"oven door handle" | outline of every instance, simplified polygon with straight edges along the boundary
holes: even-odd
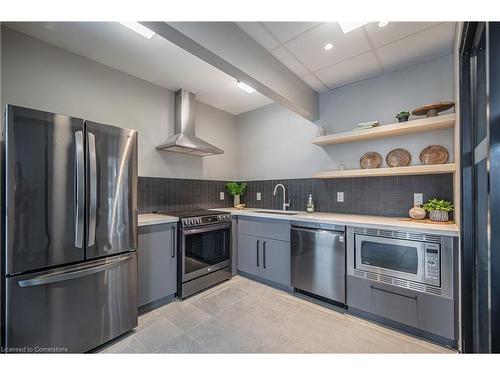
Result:
[[[187,235],[201,233],[207,232],[215,230],[230,228],[232,223],[228,222],[226,223],[213,225],[209,225],[199,228],[185,229],[181,229],[183,235]]]
[[[417,301],[417,296],[409,296],[399,293],[387,290],[382,289],[372,285],[369,287],[373,290],[374,290],[390,294],[405,298],[415,300],[413,301]]]

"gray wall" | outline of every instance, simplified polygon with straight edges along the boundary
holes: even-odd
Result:
[[[38,40],[4,27],[2,33],[2,106],[7,103],[76,116],[100,122],[139,130],[139,176],[146,176],[204,179],[236,179],[236,139],[235,116],[198,102],[196,113],[197,135],[225,150],[225,154],[204,158],[155,151],[155,146],[166,139],[173,131],[173,92]]]
[[[238,132],[238,178],[244,180],[310,177],[314,171],[338,169],[339,164],[344,164],[349,169],[359,168],[359,159],[366,151],[378,151],[384,158],[390,150],[400,147],[406,148],[412,154],[412,164],[419,164],[419,155],[422,149],[431,144],[440,144],[447,148],[450,154],[450,161],[453,161],[453,129],[349,144],[321,147],[310,144],[311,140],[316,134],[319,124],[325,125],[329,134],[351,130],[357,123],[372,120],[378,120],[383,124],[395,122],[394,115],[402,110],[411,110],[421,105],[437,101],[454,100],[453,60],[451,55],[410,68],[369,79],[334,90],[320,95],[320,120],[315,123],[311,123],[278,104],[272,104],[237,116]]]

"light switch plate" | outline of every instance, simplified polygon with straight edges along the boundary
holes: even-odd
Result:
[[[224,192],[220,192],[220,200],[224,200],[225,198],[225,193]]]
[[[423,193],[414,193],[414,204],[423,204]]]
[[[337,202],[344,202],[344,192],[337,192]]]
[[[256,200],[259,201],[261,200],[261,192],[257,192],[256,195]]]

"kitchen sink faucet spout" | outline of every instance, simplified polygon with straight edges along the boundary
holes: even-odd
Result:
[[[275,196],[277,192],[277,188],[280,187],[282,188],[283,192],[283,197],[282,210],[284,211],[288,210],[287,209],[290,205],[290,199],[287,203],[286,200],[286,190],[283,184],[276,184],[274,188],[273,196]]]

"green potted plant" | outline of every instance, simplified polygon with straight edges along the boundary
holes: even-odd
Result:
[[[227,190],[229,194],[234,196],[234,207],[236,207],[241,204],[240,203],[240,196],[244,194],[246,190],[247,185],[244,181],[239,184],[236,182],[228,182],[226,185]]]
[[[406,111],[401,111],[394,117],[397,118],[399,122],[404,122],[408,121],[408,120],[410,116],[410,112]]]
[[[454,207],[453,203],[449,201],[442,200],[436,199],[432,199],[422,206],[428,213],[429,211],[429,216],[430,220],[434,221],[445,222],[449,220],[449,212],[453,211]]]

